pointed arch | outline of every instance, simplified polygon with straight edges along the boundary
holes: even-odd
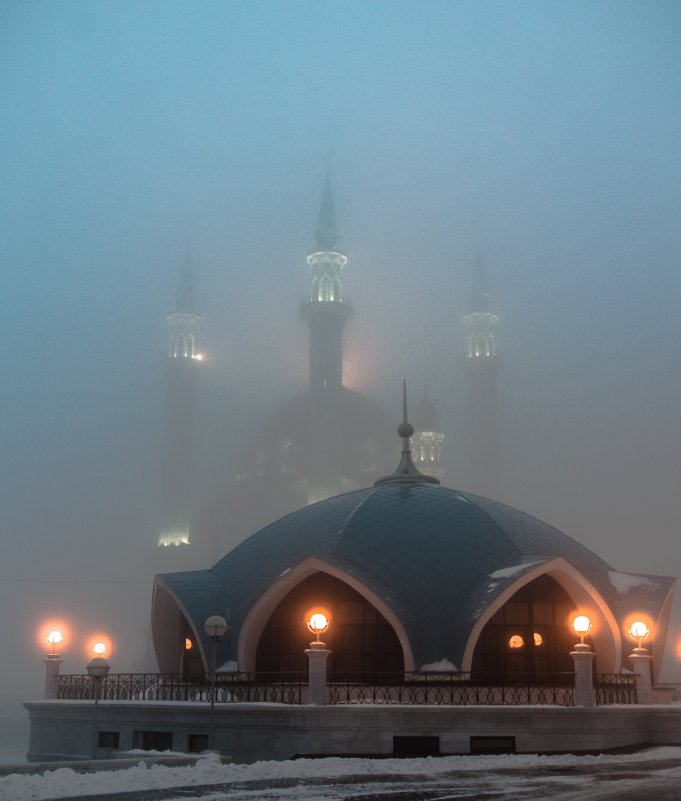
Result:
[[[255,667],[257,647],[264,628],[275,609],[296,586],[314,573],[325,573],[345,583],[357,592],[385,618],[395,632],[401,647],[406,671],[414,670],[414,658],[410,642],[403,624],[392,609],[380,596],[349,573],[315,556],[307,558],[283,573],[275,580],[252,606],[241,625],[237,647],[238,665],[240,671],[253,671]]]
[[[517,591],[537,578],[544,575],[550,576],[567,592],[577,608],[587,613],[593,623],[592,636],[594,647],[598,655],[601,672],[620,672],[622,660],[622,642],[619,626],[609,606],[601,594],[588,579],[563,557],[558,557],[526,571],[500,593],[485,609],[476,622],[468,638],[462,662],[462,671],[471,671],[475,647],[484,628],[491,619]]]

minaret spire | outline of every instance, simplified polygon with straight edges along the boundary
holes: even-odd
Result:
[[[475,254],[473,268],[472,289],[470,312],[490,312],[490,307],[485,270],[480,250],[478,246]]]
[[[187,247],[181,269],[176,296],[175,312],[181,314],[194,313],[196,306],[193,265],[189,247]]]
[[[318,228],[315,232],[316,245],[317,251],[334,251],[337,245],[338,237],[336,229],[335,207],[330,178],[330,165],[328,159],[325,180],[321,201]]]

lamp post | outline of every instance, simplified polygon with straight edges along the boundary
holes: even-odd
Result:
[[[96,656],[87,664],[87,670],[88,674],[92,680],[94,701],[93,737],[92,744],[92,758],[96,759],[97,741],[98,703],[101,680],[108,674],[110,667],[107,661],[101,656]]]
[[[572,621],[572,628],[580,638],[580,643],[575,644],[573,650],[570,654],[573,659],[575,670],[575,704],[579,706],[590,707],[594,706],[592,665],[595,654],[589,645],[584,642],[584,638],[592,628],[592,623],[586,615],[578,615]]]
[[[321,634],[328,630],[330,623],[330,618],[326,612],[317,611],[309,615],[306,622],[309,630],[316,638],[305,651],[308,658],[308,703],[312,705],[325,705],[327,700],[326,669],[326,663],[330,652],[320,638]]]
[[[44,662],[46,667],[45,678],[45,686],[44,697],[47,699],[57,698],[58,690],[58,678],[62,661],[58,648],[63,642],[64,638],[63,633],[59,630],[56,629],[49,631],[45,638],[45,642],[50,646],[50,650]]]
[[[210,704],[209,733],[209,749],[214,750],[215,729],[214,724],[214,713],[216,690],[216,656],[217,644],[229,629],[228,623],[222,616],[216,615],[212,615],[204,622],[204,631],[212,640],[211,663],[211,681]]]
[[[642,644],[643,640],[647,639],[650,634],[650,628],[645,622],[638,620],[631,624],[628,630],[629,635],[637,644],[630,656],[637,683],[637,702],[643,704],[651,704],[653,701],[651,671],[652,656]]]

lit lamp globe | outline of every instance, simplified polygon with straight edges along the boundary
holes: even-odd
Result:
[[[100,680],[108,674],[110,667],[107,661],[103,657],[97,656],[90,660],[87,666],[88,675],[95,680]]]
[[[107,647],[105,643],[100,641],[94,643],[91,650],[96,657],[103,658],[107,652]]]
[[[57,650],[58,646],[62,644],[64,639],[63,634],[59,629],[49,631],[45,638],[46,643],[50,646],[50,650],[49,657],[54,658],[58,656],[58,652]]]
[[[224,636],[228,629],[228,623],[221,615],[212,615],[206,619],[204,626],[204,630],[209,637],[215,641],[219,641]]]
[[[328,630],[330,621],[326,614],[322,612],[315,612],[307,619],[307,626],[309,630],[316,638],[315,642],[321,644],[320,635]]]
[[[637,643],[637,647],[634,650],[635,653],[647,653],[647,650],[642,645],[642,641],[646,639],[650,634],[650,630],[648,626],[645,622],[639,620],[632,623],[628,630],[629,636]]]
[[[580,638],[580,643],[574,646],[576,650],[590,650],[590,647],[584,642],[584,638],[590,631],[592,627],[591,619],[584,615],[577,615],[572,622],[572,627],[575,632]]]

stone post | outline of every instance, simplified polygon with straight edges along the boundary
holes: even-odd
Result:
[[[574,646],[574,650],[570,654],[573,659],[575,671],[575,706],[592,707],[594,704],[594,696],[593,683],[592,664],[595,653],[586,643],[579,643]]]
[[[637,696],[637,702],[640,704],[653,704],[653,699],[651,673],[651,665],[652,657],[644,647],[636,647],[630,656],[634,673],[636,674]]]
[[[309,661],[308,665],[309,669],[308,684],[308,704],[315,705],[326,705],[327,699],[326,664],[330,651],[326,649],[326,643],[315,641],[310,643],[309,648],[305,650]]]
[[[46,667],[45,676],[45,684],[44,695],[45,699],[57,699],[58,679],[62,660],[59,654],[49,654],[44,661]]]

